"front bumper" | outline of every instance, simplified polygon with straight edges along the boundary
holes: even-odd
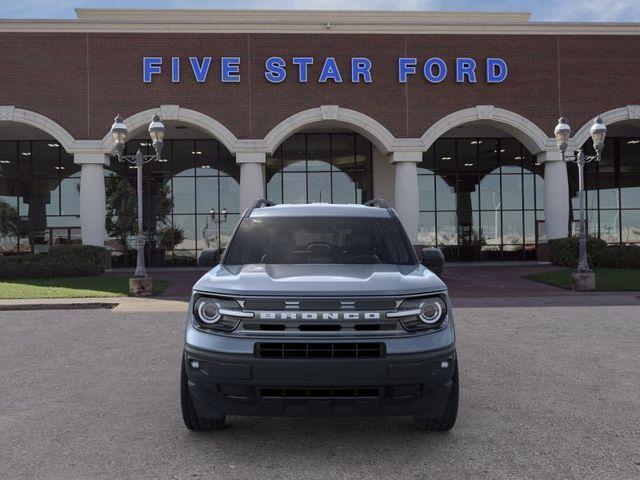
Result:
[[[388,347],[383,358],[337,359],[298,358],[292,359],[257,358],[253,354],[210,351],[186,344],[183,360],[187,374],[189,391],[198,414],[206,419],[224,415],[275,416],[342,416],[411,415],[436,418],[442,414],[448,398],[456,361],[455,345],[451,343],[448,347],[433,350],[398,354],[390,353]]]

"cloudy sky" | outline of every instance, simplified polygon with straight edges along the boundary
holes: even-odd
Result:
[[[623,21],[640,22],[640,0],[259,0],[96,0],[0,0],[0,18],[74,18],[74,8],[80,7],[91,8],[157,8],[159,4],[164,8],[255,8],[278,9],[341,9],[358,10],[362,9],[383,10],[432,10],[441,11],[454,10],[531,12],[533,21]]]

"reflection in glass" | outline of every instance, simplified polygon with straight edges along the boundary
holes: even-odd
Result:
[[[623,210],[621,219],[622,235],[622,241],[626,243],[636,243],[640,242],[640,210]]]
[[[362,203],[371,199],[372,182],[371,171],[371,143],[362,136],[352,133],[300,133],[289,138],[272,155],[267,157],[266,174],[266,196],[277,203],[311,203],[316,202],[339,203]]]
[[[423,160],[418,167],[420,203],[420,214],[425,217],[425,227],[419,235],[429,245],[440,245],[449,260],[490,260],[535,258],[536,238],[536,218],[543,213],[543,170],[535,165],[535,158],[514,138],[441,138],[436,141],[430,150],[423,155]],[[438,220],[432,225],[427,222],[432,218]],[[523,164],[536,171],[524,169]]]

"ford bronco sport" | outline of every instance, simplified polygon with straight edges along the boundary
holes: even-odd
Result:
[[[244,213],[219,264],[194,284],[188,312],[181,378],[181,402],[184,424],[190,430],[214,430],[223,427],[227,415],[306,416],[350,416],[413,415],[419,429],[441,431],[452,429],[457,415],[459,388],[453,319],[446,287],[438,277],[418,262],[417,255],[396,214],[382,199],[362,205],[277,205],[261,199]]]

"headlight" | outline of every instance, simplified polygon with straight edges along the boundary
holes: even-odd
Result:
[[[214,324],[218,322],[221,318],[220,311],[219,313],[220,305],[216,300],[203,297],[196,304],[196,310],[200,321],[208,325]]]
[[[235,330],[243,317],[253,317],[253,313],[245,312],[242,311],[239,304],[235,301],[230,299],[221,299],[213,297],[203,296],[198,296],[194,303],[193,312],[193,316],[197,326],[206,329],[228,331]]]
[[[445,300],[439,296],[433,296],[424,298],[408,299],[403,302],[397,312],[391,312],[386,315],[390,318],[397,318],[407,331],[412,331],[425,330],[439,328],[443,323],[447,315],[447,310]]]
[[[443,301],[438,298],[431,298],[423,301],[420,306],[420,310],[419,317],[422,322],[428,325],[433,325],[438,323],[442,319],[442,315],[446,307]]]

